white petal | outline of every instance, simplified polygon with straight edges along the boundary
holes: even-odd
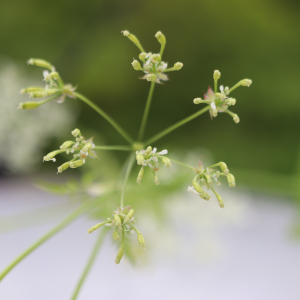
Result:
[[[161,152],[159,152],[160,155],[164,155],[168,153],[168,150],[164,149],[166,150],[162,150]]]
[[[220,87],[220,91],[223,92],[224,90],[224,86],[222,84]]]
[[[214,102],[213,103],[212,101],[211,106],[214,111],[216,108],[216,106]]]
[[[153,148],[153,150],[151,152],[152,154],[156,153],[157,149],[158,148]]]
[[[44,69],[43,74],[44,79],[47,79],[45,78],[49,75],[49,71],[45,70]]]
[[[199,195],[199,193],[193,188],[195,187],[191,187],[189,186],[187,191],[191,192],[197,195]]]

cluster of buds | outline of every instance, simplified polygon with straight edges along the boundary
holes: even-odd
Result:
[[[227,85],[225,88],[221,84],[220,88],[220,92],[217,92],[218,87],[217,84],[218,80],[221,76],[221,73],[217,70],[215,70],[213,75],[214,81],[214,91],[209,87],[207,92],[204,96],[204,100],[200,98],[196,98],[192,101],[196,104],[204,103],[209,105],[210,107],[209,111],[211,118],[216,117],[219,112],[225,112],[230,115],[233,119],[235,123],[239,123],[240,120],[237,114],[233,113],[227,108],[236,104],[236,99],[228,96],[233,90],[240,86],[245,86],[249,87],[252,83],[252,80],[248,79],[244,79],[240,81],[230,89]]]
[[[93,138],[85,140],[81,133],[79,129],[76,129],[71,132],[76,139],[76,141],[66,141],[61,145],[59,150],[53,151],[44,156],[43,161],[51,161],[56,162],[55,156],[61,153],[72,154],[74,158],[58,167],[58,173],[62,173],[65,170],[69,168],[76,168],[81,166],[85,163],[85,159],[89,156],[93,158],[97,158],[96,153],[91,149],[95,147],[93,143]]]
[[[30,86],[21,90],[21,94],[29,94],[29,98],[37,98],[39,99],[44,98],[44,100],[38,101],[30,101],[19,104],[19,109],[34,109],[51,100],[55,100],[56,102],[60,103],[64,102],[66,96],[71,98],[75,98],[74,92],[76,88],[68,84],[64,84],[58,72],[56,72],[55,67],[48,62],[44,60],[40,59],[34,59],[32,58],[28,60],[28,64],[37,66],[47,69],[43,71],[44,82],[45,81],[47,86],[43,87]]]
[[[161,48],[160,53],[146,53],[137,38],[126,30],[122,32],[124,36],[128,37],[140,50],[139,58],[143,65],[142,67],[138,60],[133,60],[132,65],[134,69],[138,71],[142,71],[146,73],[142,78],[148,81],[160,83],[161,80],[165,81],[169,78],[163,73],[166,72],[180,70],[184,65],[180,62],[175,63],[172,68],[167,68],[167,63],[162,60],[162,56],[165,46],[166,42],[166,38],[160,31],[155,34],[155,36],[160,44],[161,44]]]
[[[192,192],[198,195],[203,199],[208,201],[210,199],[210,195],[204,191],[202,187],[205,186],[208,190],[211,189],[215,195],[221,208],[224,208],[224,202],[221,196],[217,193],[213,187],[213,183],[220,185],[220,183],[218,180],[219,176],[223,176],[227,177],[227,182],[228,180],[229,187],[235,187],[235,179],[233,175],[229,171],[226,164],[224,162],[220,162],[211,166],[206,169],[204,169],[200,161],[198,168],[199,173],[194,178],[192,183],[192,187],[188,186],[188,191]],[[213,169],[215,167],[220,167],[221,171]]]
[[[142,166],[139,172],[137,179],[137,183],[139,183],[140,185],[144,172],[144,167],[149,167],[153,173],[154,177],[154,183],[157,185],[161,184],[160,183],[156,174],[156,173],[159,169],[158,166],[158,160],[161,159],[165,167],[171,167],[171,160],[167,157],[162,155],[168,154],[168,150],[163,150],[159,152],[157,152],[157,148],[153,148],[153,150],[151,146],[148,146],[146,150],[144,150],[136,151],[136,156],[137,164]]]
[[[122,236],[122,243],[120,248],[117,254],[115,261],[116,264],[119,264],[123,256],[125,248],[125,244],[124,237],[125,233],[130,234],[134,231],[136,232],[139,245],[142,249],[146,249],[145,246],[145,241],[143,236],[141,233],[134,225],[136,222],[135,218],[133,217],[134,211],[131,206],[127,206],[123,208],[119,207],[113,214],[113,218],[107,218],[107,221],[99,223],[88,229],[88,233],[91,233],[97,229],[104,225],[114,227],[113,236],[114,241],[118,241],[120,238],[119,232]]]

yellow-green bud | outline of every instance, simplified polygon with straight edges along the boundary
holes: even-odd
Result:
[[[146,249],[145,245],[145,241],[143,235],[139,232],[138,231],[137,236],[139,244],[142,249]]]
[[[28,64],[30,65],[34,65],[45,68],[49,69],[51,72],[54,68],[50,63],[46,61],[41,59],[36,59],[32,58],[28,60]]]
[[[252,80],[248,79],[244,79],[240,81],[240,85],[249,87],[252,83]]]
[[[139,152],[136,156],[137,163],[138,165],[142,165],[144,162],[144,155],[140,153]]]
[[[151,73],[152,74],[147,74],[146,77],[147,81],[149,81],[153,82],[157,81],[157,76],[155,74]]]
[[[227,180],[229,185],[229,187],[235,187],[235,179],[234,174],[233,176],[230,172],[227,176]]]
[[[140,70],[144,70],[143,69],[140,64],[137,60],[135,60],[131,63],[133,67],[133,68],[138,71]]]
[[[44,90],[42,91],[30,92],[29,94],[30,98],[43,98],[47,96],[47,92]]]
[[[220,193],[219,195],[216,191],[215,194],[217,198],[219,205],[221,208],[224,208],[224,202],[221,196],[220,197]]]
[[[138,184],[140,184],[143,176],[144,174],[144,168],[142,167],[139,172],[138,175],[137,180],[136,180]]]
[[[147,53],[143,52],[139,54],[139,59],[145,63],[145,59],[147,55]]]
[[[81,134],[79,129],[75,129],[70,133],[75,137],[82,135]]]
[[[237,114],[234,114],[233,119],[235,123],[239,123],[240,121],[240,120]]]
[[[67,148],[71,147],[74,143],[73,141],[65,141],[60,147],[61,150],[65,150],[66,152]]]
[[[105,224],[107,222],[101,222],[103,223],[99,223],[95,225],[87,230],[88,233],[91,233],[97,229]]]
[[[157,185],[161,184],[160,183],[156,174],[154,177],[154,183]]]
[[[161,57],[160,54],[153,54],[152,56],[152,60],[156,62],[160,62],[161,61]]]
[[[121,247],[118,252],[117,255],[116,260],[115,258],[115,263],[118,264],[119,264],[123,256],[124,252],[124,246],[121,246]]]
[[[166,157],[162,157],[162,161],[166,168],[167,167],[171,167],[172,166],[171,161],[170,159]]]
[[[60,150],[56,150],[54,151],[53,151],[49,153],[45,156],[44,155],[43,161],[48,161],[52,160],[54,163],[56,160],[54,157],[58,154],[63,152],[65,151]]]
[[[230,105],[235,105],[236,103],[236,99],[232,98],[228,98],[226,101],[227,104]]]
[[[227,96],[229,93],[229,87],[227,87],[229,86],[225,87],[224,91]]]
[[[182,69],[183,65],[183,63],[179,62],[178,62],[174,64],[174,68],[175,70],[179,70]]]
[[[141,52],[145,52],[144,51],[139,41],[138,40],[133,34],[129,33],[129,31],[125,30],[126,31],[122,31],[123,35],[127,37],[139,48]]]
[[[117,232],[116,229],[113,233],[113,237],[114,241],[118,241],[120,237]]]
[[[61,173],[65,170],[70,167],[70,163],[68,162],[65,163],[58,167],[58,173]]]
[[[221,76],[221,74],[219,70],[215,70],[213,76],[214,80],[218,80]]]
[[[193,101],[194,104],[199,104],[200,103],[204,101],[200,98],[195,98]]]
[[[33,87],[28,87],[21,90],[20,93],[23,94],[33,92],[44,91],[45,89],[40,87],[36,87],[32,86]]]
[[[134,213],[134,209],[130,209],[130,210],[127,214],[124,220],[124,223],[129,223]]]
[[[212,185],[212,181],[210,175],[206,174],[204,174],[207,184],[210,186]]]
[[[78,161],[74,161],[70,162],[70,167],[72,168],[76,168],[82,166],[84,164],[84,160],[76,160]]]
[[[41,104],[37,102],[33,102],[29,101],[30,102],[20,103],[18,108],[21,109],[34,109],[40,106]]]
[[[166,43],[166,39],[164,35],[163,35],[161,31],[158,31],[155,35],[155,36],[160,44],[163,45],[167,44]]]
[[[148,155],[151,153],[152,149],[151,145],[150,147],[149,145],[145,151],[145,154]]]
[[[120,216],[116,213],[114,215],[115,224],[116,226],[120,226],[121,224],[121,220]]]
[[[221,162],[220,161],[219,165],[221,169],[226,176],[228,175],[229,171],[226,164],[227,163]]]
[[[83,152],[88,152],[92,147],[92,143],[86,143],[84,147],[82,149]]]

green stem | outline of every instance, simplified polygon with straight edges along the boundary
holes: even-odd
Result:
[[[133,140],[112,118],[105,112],[91,101],[83,95],[77,92],[74,92],[75,97],[76,97],[81,100],[87,104],[97,112],[113,126],[123,137],[125,139],[131,144],[135,143],[134,142]]]
[[[129,146],[121,146],[117,145],[113,146],[108,146],[104,145],[106,146],[95,146],[95,147],[91,149],[94,150],[113,150],[126,151],[130,151],[133,149]]]
[[[217,93],[217,84],[218,80],[214,80],[214,93]]]
[[[135,153],[132,153],[130,156],[130,157],[127,168],[123,184],[122,188],[121,199],[121,208],[125,207],[124,206],[124,198],[126,185],[131,171],[133,166],[133,164],[135,160]]]
[[[151,82],[150,90],[149,91],[147,100],[144,112],[143,118],[141,124],[139,133],[138,137],[138,141],[141,141],[143,137],[144,131],[146,126],[147,120],[148,115],[151,103],[152,98],[155,85],[155,82]]]
[[[196,168],[194,168],[190,166],[180,162],[176,160],[172,159],[168,157],[171,161],[177,164],[181,165],[190,169],[196,172],[200,171]]]
[[[161,45],[160,53],[161,59],[165,48],[165,43]]]
[[[28,248],[14,260],[0,273],[0,281],[20,262],[32,252],[50,238],[61,230],[72,222],[77,218],[94,206],[98,204],[102,198],[99,199],[99,200],[92,203],[85,203],[82,205],[68,216],[60,223],[48,232]]]
[[[84,282],[95,260],[97,256],[101,245],[105,236],[106,232],[106,230],[101,230],[98,237],[88,261],[86,266],[79,280],[71,298],[71,300],[73,300],[77,299],[77,297]]]
[[[236,84],[231,88],[230,89],[228,94],[229,94],[235,89],[241,85],[241,83],[239,82]]]
[[[181,126],[187,123],[200,115],[204,113],[210,109],[210,108],[209,104],[208,106],[186,118],[171,126],[159,133],[154,136],[148,140],[143,144],[148,145],[149,145],[161,138],[167,134],[171,132]]]
[[[42,101],[37,102],[41,105],[46,103],[56,98],[62,94],[58,93],[56,94],[55,94],[48,98],[43,101]]]

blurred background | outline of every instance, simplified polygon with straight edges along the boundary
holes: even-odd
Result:
[[[254,80],[250,88],[240,87],[231,94],[238,101],[233,110],[242,120],[236,125],[230,116],[221,114],[211,122],[208,112],[153,144],[161,150],[166,148],[176,157],[195,165],[200,157],[207,163],[225,161],[238,182],[234,192],[222,185],[226,209],[221,211],[215,203],[199,203],[199,199],[187,196],[185,190],[192,177],[180,168],[174,168],[176,175],[160,175],[171,183],[158,189],[145,181],[143,190],[130,189],[131,203],[145,210],[144,203],[138,202],[143,197],[150,200],[146,206],[151,213],[157,227],[166,218],[177,220],[186,209],[185,218],[201,210],[180,232],[176,241],[169,241],[166,236],[174,236],[182,226],[174,221],[168,234],[161,235],[159,240],[154,230],[148,234],[155,244],[165,245],[155,250],[152,259],[148,258],[147,273],[125,264],[123,276],[129,268],[132,278],[146,277],[138,283],[146,289],[146,281],[169,295],[176,284],[174,299],[179,299],[191,289],[193,298],[220,299],[224,294],[211,291],[220,284],[221,278],[227,282],[222,288],[227,299],[264,299],[273,287],[282,285],[282,291],[289,291],[290,299],[297,299],[300,290],[296,283],[299,246],[296,237],[299,231],[298,215],[300,167],[298,134],[300,123],[298,112],[300,105],[298,99],[300,48],[300,2],[295,0],[255,0],[248,2],[233,0],[139,1],[135,0],[59,1],[16,0],[0,2],[0,175],[1,194],[0,198],[1,268],[68,212],[74,201],[50,195],[35,188],[39,177],[55,183],[52,187],[39,183],[46,190],[55,190],[59,194],[75,194],[84,190],[89,195],[100,195],[98,182],[113,180],[120,172],[127,153],[100,152],[100,160],[58,176],[54,176],[58,165],[66,160],[59,157],[57,163],[42,163],[42,156],[71,138],[70,131],[77,127],[87,135],[94,136],[96,144],[124,144],[123,140],[114,129],[82,102],[68,98],[62,106],[54,102],[31,111],[16,110],[18,103],[26,101],[28,96],[18,94],[22,88],[29,85],[43,84],[42,69],[25,64],[30,57],[42,58],[51,62],[65,81],[78,86],[78,91],[88,97],[107,112],[133,136],[137,135],[150,83],[137,79],[143,75],[131,67],[132,58],[138,59],[139,49],[121,34],[121,30],[128,30],[137,36],[147,52],[159,52],[159,45],[154,35],[159,29],[166,35],[167,41],[164,57],[171,67],[177,60],[185,64],[181,71],[169,73],[171,81],[156,86],[146,133],[146,139],[198,110],[191,100],[202,95],[213,82],[212,73],[217,68],[221,73],[220,85],[232,86],[244,77]],[[29,267],[37,263],[33,255],[27,269],[20,268],[14,281],[8,277],[3,285],[3,299],[20,299],[11,297],[11,287],[25,278]],[[84,290],[88,299],[93,299],[92,291],[101,291],[102,285],[97,286],[97,276],[110,273],[112,265],[102,270],[100,254],[99,271],[90,276],[91,284]],[[196,238],[190,235],[190,227],[199,226],[196,235],[199,243],[192,255],[183,245]],[[82,245],[80,264],[72,276],[78,277],[91,247]],[[195,283],[192,289],[188,279],[191,274],[209,288],[200,291]],[[26,282],[26,299],[32,299],[33,295],[47,299],[44,294],[33,294],[32,283]],[[160,278],[174,276],[174,284],[159,285]],[[94,224],[90,219],[75,224],[74,230]],[[179,254],[168,257],[170,249],[166,245],[176,245]],[[274,288],[271,299],[283,299],[283,294]],[[143,295],[142,290],[135,290],[131,296],[134,300]],[[103,251],[115,256],[115,249],[109,253],[111,245],[106,243]],[[240,283],[241,291],[233,293],[234,285]],[[57,270],[42,283],[54,280]],[[177,273],[172,271],[178,261],[181,267]],[[259,282],[253,279],[257,273],[263,274]],[[66,242],[61,237],[61,244],[52,244],[55,249]],[[155,298],[149,288],[147,300]],[[21,242],[18,235],[27,236],[28,240]],[[288,279],[282,283],[282,273],[288,274]],[[86,244],[92,245],[91,239],[84,236]],[[36,274],[34,281],[41,283],[42,279]],[[65,256],[61,255],[60,266],[64,264]],[[59,291],[51,296],[61,299]],[[50,217],[48,205],[54,206]],[[164,267],[167,273],[156,273]],[[111,201],[115,207],[118,202],[117,198]],[[149,224],[144,224],[144,231],[149,230]],[[61,252],[69,253],[74,248],[66,249]],[[45,244],[46,254],[52,254]],[[34,222],[36,215],[44,216]],[[188,209],[184,205],[186,200],[190,205]],[[112,208],[108,204],[105,213]],[[95,213],[95,219],[103,216]],[[208,263],[206,253],[211,254]]]

